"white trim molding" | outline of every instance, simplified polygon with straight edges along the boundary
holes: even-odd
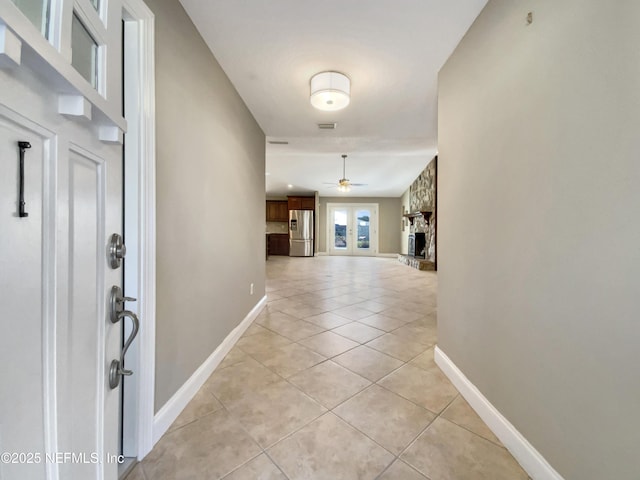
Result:
[[[84,97],[80,95],[58,95],[58,113],[62,114],[71,119],[76,118],[80,118],[88,120],[92,120],[92,110],[91,103]]]
[[[153,444],[157,443],[213,372],[260,313],[266,304],[268,298],[264,296],[253,308],[236,328],[231,332],[205,361],[157,413],[154,419],[153,432]]]
[[[127,183],[125,187],[129,199],[125,209],[125,219],[127,242],[132,254],[129,260],[133,267],[130,271],[134,280],[126,285],[126,292],[138,297],[136,308],[144,328],[140,328],[139,337],[130,350],[136,357],[137,375],[127,378],[131,386],[129,393],[125,389],[124,430],[124,454],[142,459],[153,449],[155,377],[156,308],[156,184],[155,61],[155,16],[142,0],[123,0],[126,36],[124,48],[130,74],[125,80],[128,99],[137,107],[129,109],[125,167]]]
[[[110,143],[122,145],[124,140],[124,133],[119,127],[115,126],[99,126],[99,139],[106,143]]]
[[[435,346],[434,358],[436,363],[451,381],[465,399],[520,464],[533,480],[563,480],[563,478],[511,423],[500,413],[440,348]]]
[[[19,38],[8,29],[6,25],[0,23],[0,61],[9,60],[8,64],[12,66],[19,66],[21,63],[22,47],[22,43]]]
[[[21,49],[20,63],[34,71],[40,78],[44,78],[60,93],[82,96],[94,107],[93,114],[105,124],[112,124],[126,131],[127,125],[121,114],[121,104],[118,98],[114,97],[107,99],[97,90],[72,66],[70,54],[71,30],[70,23],[61,28],[57,24],[51,32],[52,43],[37,29],[11,0],[0,0],[0,24],[16,38],[9,40],[13,43],[11,63],[16,63],[16,40],[29,47]],[[63,1],[52,4],[52,22],[70,22],[73,9],[74,2]],[[114,28],[106,31],[110,34],[105,46],[116,52],[119,45],[118,29]],[[116,68],[104,72],[111,78],[103,78],[103,85],[118,80]],[[64,10],[69,9],[61,19],[58,4]],[[2,55],[0,60],[4,60],[6,56]]]

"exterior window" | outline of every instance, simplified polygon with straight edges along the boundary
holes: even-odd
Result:
[[[334,213],[334,223],[335,227],[334,232],[334,248],[339,249],[345,249],[347,246],[347,216],[345,211],[341,210],[336,210]]]
[[[370,248],[370,214],[369,210],[359,210],[356,212],[357,224],[357,247],[360,249],[366,249]]]
[[[43,36],[47,37],[50,6],[50,0],[11,0],[18,8],[31,22],[39,30]]]
[[[87,30],[75,13],[74,13],[72,25],[72,66],[95,88],[97,88],[97,64],[98,46],[96,42]]]

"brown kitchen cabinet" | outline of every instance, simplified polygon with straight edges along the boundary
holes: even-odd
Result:
[[[301,197],[301,209],[304,210],[314,210],[315,208],[315,198],[313,197]]]
[[[288,222],[288,210],[289,210],[287,201],[272,201],[266,200],[266,222]]]
[[[278,255],[289,256],[289,234],[267,234],[268,250],[268,255]]]
[[[288,210],[301,210],[302,203],[301,202],[301,198],[299,197],[288,197]]]
[[[288,210],[315,210],[315,197],[292,196],[288,196]]]

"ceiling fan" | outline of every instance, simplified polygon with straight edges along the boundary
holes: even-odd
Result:
[[[343,173],[342,178],[338,179],[337,185],[334,183],[324,182],[324,184],[337,186],[338,190],[342,192],[349,192],[352,186],[358,187],[361,186],[367,186],[367,184],[359,183],[352,183],[346,176],[345,170],[346,166],[346,161],[347,155],[343,153],[342,157],[343,161]]]

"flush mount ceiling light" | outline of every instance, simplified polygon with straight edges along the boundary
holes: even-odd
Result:
[[[310,102],[315,108],[326,111],[336,111],[344,108],[350,103],[350,81],[348,77],[338,72],[331,71],[327,71],[316,74],[310,79]]]

